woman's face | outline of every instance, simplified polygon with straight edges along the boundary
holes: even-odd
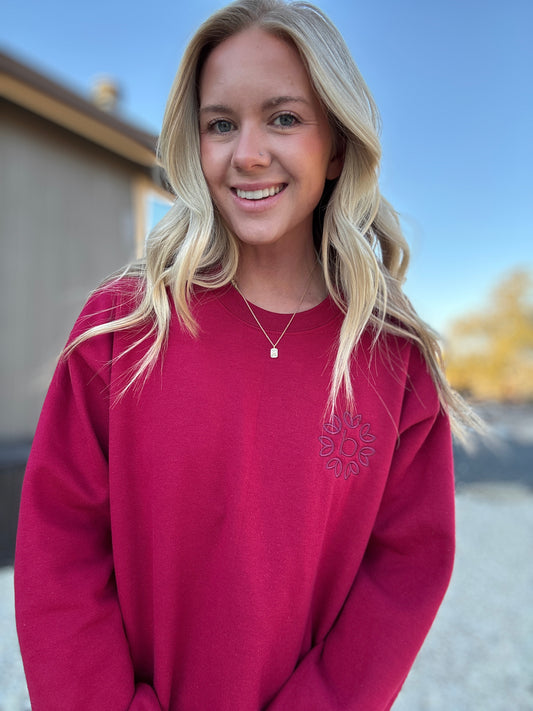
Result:
[[[213,200],[227,224],[243,244],[259,246],[298,240],[312,242],[312,216],[322,194],[326,178],[337,178],[341,169],[341,160],[334,155],[332,133],[326,115],[309,81],[306,70],[296,49],[284,41],[257,28],[253,27],[229,38],[213,50],[207,59],[200,76],[200,112],[199,119],[202,169]]]

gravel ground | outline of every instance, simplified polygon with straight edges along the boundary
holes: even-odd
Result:
[[[459,491],[457,498],[457,557],[451,585],[436,620],[394,707],[394,711],[533,711],[533,492],[528,488],[515,484],[491,484],[470,485]]]
[[[492,483],[460,485],[457,497],[457,558],[451,586],[428,638],[394,707],[394,711],[533,711],[533,705],[533,556],[533,490],[514,482]],[[2,568],[0,576],[0,711],[26,711],[30,709],[16,637],[13,610],[13,572],[11,568]]]

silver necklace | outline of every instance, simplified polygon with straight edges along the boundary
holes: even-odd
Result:
[[[232,279],[232,284],[243,299],[255,321],[271,345],[270,354],[270,358],[274,359],[278,358],[279,354],[278,345],[287,331],[299,310],[308,291],[316,264],[316,261],[309,275],[306,287],[295,312],[293,313],[283,331],[277,340],[274,342],[270,337],[263,327],[249,302],[241,291],[235,279]]]

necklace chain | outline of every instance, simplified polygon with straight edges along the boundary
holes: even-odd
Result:
[[[274,342],[270,337],[260,322],[252,307],[240,289],[235,279],[232,279],[232,284],[241,296],[257,324],[271,345],[270,354],[270,358],[278,358],[279,352],[277,347],[293,321],[301,306],[309,289],[312,277],[317,262],[315,262],[307,280],[306,286],[296,310],[291,316],[287,324],[278,339]]]

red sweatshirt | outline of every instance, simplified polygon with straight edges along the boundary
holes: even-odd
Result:
[[[185,711],[379,711],[390,709],[436,614],[451,574],[454,544],[452,453],[448,420],[440,410],[435,388],[417,349],[400,339],[384,337],[373,352],[365,335],[352,366],[356,407],[339,406],[333,417],[325,415],[334,351],[343,317],[331,300],[297,315],[279,345],[279,358],[270,359],[270,346],[237,292],[232,287],[199,294],[193,308],[201,330],[195,339],[183,330],[174,313],[166,353],[143,386],[116,400],[141,352],[127,352],[135,337],[124,332],[90,339],[58,366],[42,412],[24,482],[15,565],[17,624],[33,711],[118,711],[123,709]],[[73,333],[125,312],[128,299],[109,286],[89,301]],[[282,332],[289,316],[254,309],[273,341]]]

